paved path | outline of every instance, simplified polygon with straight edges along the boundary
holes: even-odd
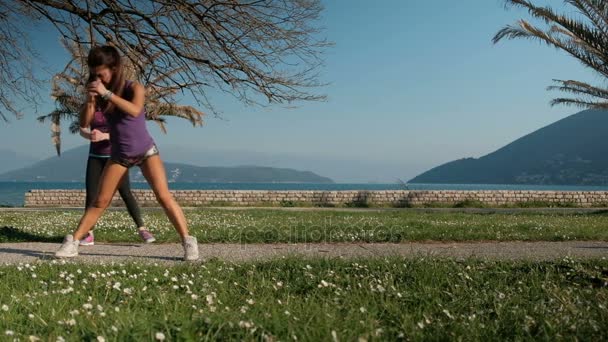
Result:
[[[310,257],[368,257],[401,256],[409,258],[428,257],[447,257],[460,259],[473,258],[481,258],[497,260],[552,260],[570,257],[579,259],[600,258],[608,258],[608,241],[573,241],[569,242],[459,242],[451,243],[431,242],[427,243],[421,242],[392,244],[386,243],[283,244],[199,244],[202,261],[216,258],[227,261],[244,261],[274,258],[291,255]],[[74,260],[90,263],[120,261],[161,262],[176,262],[182,257],[182,247],[177,244],[146,244],[125,243],[101,244],[80,248],[81,255]],[[59,245],[54,243],[2,243],[0,247],[0,264],[30,263],[35,261],[52,259]]]
[[[221,206],[219,207],[182,207],[183,210],[188,211],[208,210],[212,209],[216,210],[237,211],[250,210],[254,209],[259,210],[268,210],[304,212],[310,211],[353,212],[393,212],[397,211],[406,212],[424,212],[428,213],[439,212],[447,212],[480,213],[484,214],[493,213],[506,214],[529,213],[558,214],[571,214],[608,213],[608,208],[602,207],[552,208],[451,208],[352,208],[330,207],[271,207]],[[0,213],[5,212],[27,212],[50,211],[84,211],[84,207],[0,207]],[[162,211],[161,207],[142,207],[142,211]],[[106,210],[115,211],[120,211],[127,210],[123,207],[111,207]]]

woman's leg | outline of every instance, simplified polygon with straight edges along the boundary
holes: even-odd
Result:
[[[131,190],[130,185],[129,174],[128,169],[118,189],[120,195],[123,200],[130,215],[136,224],[137,228],[142,228],[145,226],[141,215],[140,208]]]
[[[87,160],[85,183],[86,191],[85,209],[91,206],[97,195],[99,189],[99,185],[102,172],[109,159],[110,158],[104,158],[89,156]],[[80,241],[80,245],[88,245],[86,246],[94,245],[94,239],[92,232],[95,227],[93,226],[89,234],[85,235],[85,237]]]
[[[154,155],[145,160],[140,167],[144,176],[154,192],[158,202],[163,207],[166,214],[180,236],[183,239],[188,236],[188,231],[186,219],[181,208],[169,191],[165,170],[162,161],[158,155]]]
[[[101,159],[103,158],[88,157],[86,170],[85,185],[86,189],[86,193],[85,208],[89,207],[93,202],[98,192],[100,179],[107,160]]]
[[[96,223],[101,215],[110,204],[115,193],[122,179],[126,173],[127,168],[112,161],[109,161],[103,171],[101,176],[99,190],[95,199],[92,203],[86,210],[73,236],[74,241],[82,239]]]

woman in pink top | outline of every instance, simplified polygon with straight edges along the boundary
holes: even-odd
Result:
[[[186,220],[182,210],[169,191],[164,167],[157,148],[146,127],[144,106],[145,98],[145,90],[142,84],[125,80],[121,58],[117,49],[111,46],[94,47],[89,53],[88,64],[91,75],[97,79],[88,84],[87,102],[84,106],[82,115],[86,118],[91,118],[97,106],[101,107],[109,123],[111,150],[110,159],[104,169],[101,177],[99,191],[92,205],[87,208],[75,232],[66,236],[62,245],[55,255],[62,258],[78,256],[78,243],[92,228],[110,203],[119,185],[130,167],[139,166],[144,176],[154,192],[158,201],[180,236],[184,250],[184,260],[198,260],[198,245],[195,237],[189,235]]]

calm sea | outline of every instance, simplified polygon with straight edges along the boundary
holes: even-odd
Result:
[[[405,189],[404,185],[396,183],[389,184],[351,183],[317,184],[303,183],[170,183],[169,187],[173,190],[400,190]],[[519,185],[481,184],[407,184],[408,189],[413,190],[554,190],[587,191],[599,190],[608,191],[608,186],[568,186],[546,185]],[[25,193],[32,189],[84,189],[84,183],[74,182],[0,182],[0,205],[7,206],[23,206]],[[149,189],[147,183],[132,183],[132,187],[138,189]]]

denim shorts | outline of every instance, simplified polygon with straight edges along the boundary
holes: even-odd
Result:
[[[141,165],[144,161],[150,157],[155,155],[159,155],[159,151],[156,145],[154,145],[143,154],[135,157],[116,157],[112,156],[111,159],[112,161],[121,165],[127,168],[131,168],[132,167]]]

